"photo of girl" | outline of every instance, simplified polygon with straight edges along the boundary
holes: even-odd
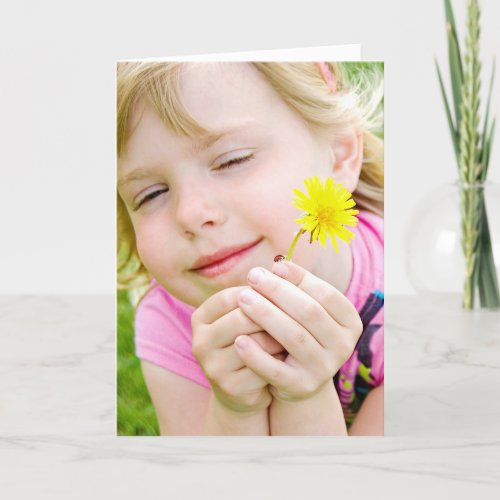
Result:
[[[162,435],[383,435],[384,344],[383,339],[383,219],[384,197],[383,128],[383,63],[279,62],[164,62],[120,61],[117,65],[117,235],[119,290],[135,291],[133,326],[135,360],[139,363]],[[295,192],[305,192],[304,181],[309,192],[302,196],[303,206],[318,206],[314,197],[335,192],[356,217],[356,224],[337,225],[336,232],[313,225],[294,243],[293,260],[275,257],[286,254],[299,227],[296,220],[309,214],[292,202]],[[318,208],[318,217],[334,222],[343,218],[334,208]],[[118,399],[130,389],[130,383],[119,376]],[[119,370],[127,370],[120,362],[120,322],[118,326]],[[127,410],[123,403],[118,412],[119,421]],[[134,433],[119,427],[118,434]]]

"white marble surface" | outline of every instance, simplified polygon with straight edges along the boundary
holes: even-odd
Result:
[[[171,498],[315,498],[335,498],[337,494],[348,494],[355,498],[470,498],[470,494],[496,499],[500,491],[500,312],[466,312],[450,298],[424,301],[415,297],[388,297],[386,301],[385,356],[385,410],[386,436],[382,438],[201,438],[115,437],[115,308],[113,296],[0,296],[0,496],[6,499]]]

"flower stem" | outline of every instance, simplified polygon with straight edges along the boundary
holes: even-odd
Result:
[[[306,229],[302,229],[296,233],[294,240],[293,240],[289,249],[286,256],[286,260],[291,261],[291,258],[296,245],[300,236],[306,232]]]

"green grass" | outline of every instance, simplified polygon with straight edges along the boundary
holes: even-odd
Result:
[[[117,298],[117,422],[117,435],[159,435],[159,428],[155,412],[142,375],[139,359],[135,356],[134,347],[134,309],[127,291],[117,291]]]
[[[374,90],[379,84],[383,82],[384,76],[384,62],[377,61],[371,62],[346,62],[342,64],[348,79],[353,88],[357,88],[359,93],[365,96],[364,98],[370,100]],[[380,138],[384,140],[383,112],[384,114],[384,96],[382,95],[375,114],[378,119],[376,120],[377,124],[375,127],[370,127],[371,132]]]

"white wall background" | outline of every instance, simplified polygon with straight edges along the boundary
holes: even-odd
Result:
[[[0,293],[113,293],[115,284],[115,200],[114,196],[115,154],[115,60],[120,59],[354,43],[361,43],[364,60],[385,60],[386,92],[386,293],[412,293],[405,271],[402,246],[404,229],[412,209],[436,184],[456,180],[456,169],[432,57],[436,55],[444,68],[447,62],[443,2],[438,0],[400,1],[383,0],[283,2],[211,2],[125,1],[115,2],[1,2],[0,15]],[[500,1],[480,0],[483,13],[481,54],[486,70],[482,80],[489,79],[492,53],[500,54]],[[500,134],[498,126],[489,179],[500,180]],[[459,30],[464,26],[466,0],[453,0]],[[494,95],[495,109],[500,109],[500,81],[498,77]]]

